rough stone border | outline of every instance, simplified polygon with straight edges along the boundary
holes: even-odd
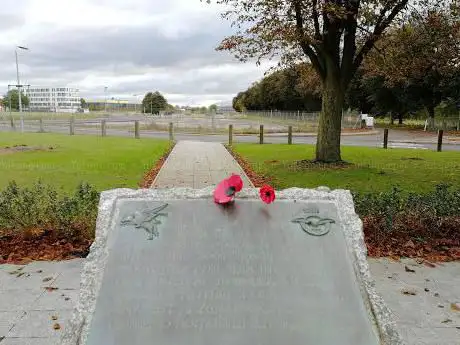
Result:
[[[106,244],[110,231],[116,226],[115,222],[119,212],[115,206],[119,201],[128,200],[174,200],[212,198],[213,186],[202,189],[181,188],[161,189],[143,189],[139,190],[125,189],[118,189],[102,192],[99,207],[99,212],[96,225],[96,238],[91,247],[83,268],[81,278],[79,299],[75,307],[73,315],[67,327],[61,341],[61,345],[85,345],[96,303],[97,294],[102,281],[104,268],[107,261],[108,251]],[[375,326],[379,334],[382,345],[405,345],[396,327],[393,315],[375,288],[375,282],[371,276],[367,260],[367,250],[362,229],[362,222],[355,212],[352,196],[350,192],[345,190],[337,190],[331,191],[326,187],[320,187],[316,189],[309,189],[291,188],[277,192],[277,199],[310,201],[311,202],[328,201],[336,205],[338,214],[344,233],[365,304],[370,314],[374,316]],[[247,188],[238,193],[237,199],[259,199],[257,188]]]

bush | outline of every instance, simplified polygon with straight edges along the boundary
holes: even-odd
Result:
[[[53,231],[56,237],[68,238],[70,237],[93,238],[94,234],[99,194],[93,187],[85,183],[80,184],[72,196],[60,196],[56,190],[51,186],[38,182],[30,188],[20,188],[13,180],[0,194],[0,233],[13,234],[27,234],[42,233],[46,231]]]
[[[414,234],[418,233],[423,236],[430,235],[454,236],[459,237],[460,231],[457,227],[460,219],[460,189],[456,189],[446,184],[441,184],[436,186],[434,191],[422,194],[410,193],[404,193],[396,187],[387,192],[369,194],[353,193],[356,212],[363,218],[368,217],[372,218],[374,222],[381,222],[380,226],[375,226],[387,232],[401,231]]]

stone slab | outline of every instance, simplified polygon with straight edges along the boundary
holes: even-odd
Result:
[[[242,190],[234,208],[221,208],[211,202],[212,188],[198,190],[183,189],[138,191],[118,190],[102,193],[96,239],[83,271],[80,298],[70,325],[63,339],[63,344],[143,344],[150,341],[160,344],[281,344],[341,344],[345,345],[402,344],[390,312],[374,288],[367,264],[361,222],[354,212],[350,192],[340,191],[291,189],[277,193],[277,202],[267,207],[259,201],[256,189]],[[138,224],[143,211],[165,202],[169,203],[167,215],[161,216],[154,230],[159,232],[158,239],[147,229],[120,226],[120,221],[138,212],[130,224]],[[291,222],[298,217],[305,218],[304,209],[311,209],[311,204],[319,208],[319,218],[331,219],[329,232],[323,236],[311,236],[304,231],[312,230],[305,221],[301,224]],[[318,220],[309,218],[310,224]]]

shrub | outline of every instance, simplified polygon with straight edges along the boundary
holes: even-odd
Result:
[[[80,184],[72,196],[60,196],[56,190],[51,186],[38,182],[30,188],[26,187],[20,188],[13,180],[0,194],[0,233],[13,234],[27,234],[40,233],[52,230],[57,237],[72,237],[93,238],[94,234],[99,194],[93,187],[85,183]]]

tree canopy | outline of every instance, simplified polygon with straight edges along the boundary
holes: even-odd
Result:
[[[415,8],[438,7],[450,4],[450,0],[259,0],[216,0],[215,2],[224,6],[223,17],[231,21],[237,33],[224,39],[217,49],[230,51],[243,62],[254,58],[259,62],[265,58],[278,58],[281,64],[291,65],[309,60],[321,81],[322,95],[322,111],[319,124],[316,153],[316,160],[328,162],[341,161],[340,138],[342,112],[345,102],[345,94],[356,72],[365,58],[392,23],[406,20],[407,14]]]
[[[158,114],[160,111],[169,109],[167,100],[166,99],[159,91],[154,91],[156,92],[148,92],[145,96],[142,102],[143,108],[145,113],[156,114]]]
[[[19,91],[16,89],[12,89],[14,90],[9,90],[6,95],[3,96],[3,98],[2,102],[5,107],[10,108],[14,110],[19,110]],[[28,107],[29,103],[29,98],[23,93],[21,93],[21,98],[22,106]],[[10,106],[10,102],[11,100],[11,104]]]

